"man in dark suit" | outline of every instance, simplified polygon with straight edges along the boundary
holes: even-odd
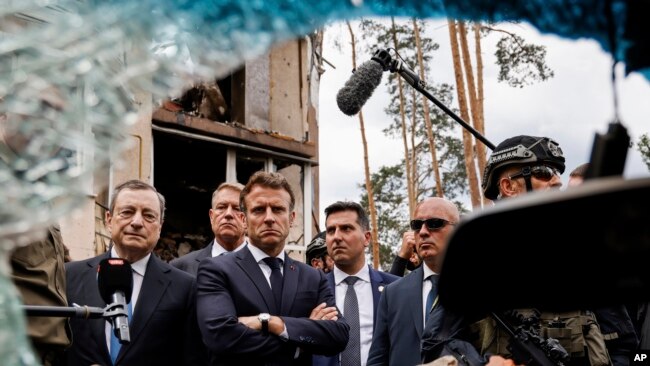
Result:
[[[334,262],[334,269],[327,276],[331,288],[335,295],[337,307],[343,310],[343,314],[351,328],[350,339],[346,348],[342,353],[333,357],[314,356],[314,365],[339,365],[362,366],[366,364],[371,343],[376,315],[380,296],[385,286],[400,278],[399,277],[373,269],[366,263],[365,254],[366,249],[369,245],[371,237],[369,219],[363,207],[355,202],[346,202],[340,201],[332,204],[325,209],[326,219],[326,242],[328,251]],[[353,307],[348,310],[346,304]],[[348,299],[348,294],[354,300]]]
[[[245,223],[244,214],[241,212],[239,204],[239,195],[244,186],[239,183],[232,183],[224,182],[213,192],[211,206],[209,213],[211,227],[215,237],[205,248],[191,252],[179,258],[174,259],[169,263],[173,266],[196,276],[199,264],[204,258],[214,257],[239,250],[245,246]]]
[[[197,308],[199,325],[204,341],[211,353],[211,365],[311,365],[313,354],[333,355],[343,350],[348,340],[349,327],[338,315],[333,295],[323,272],[290,258],[284,251],[284,245],[295,216],[294,208],[295,202],[293,191],[285,178],[277,173],[256,172],[250,179],[240,195],[240,205],[246,216],[249,245],[234,254],[206,259],[201,262],[197,277]]]
[[[75,304],[102,307],[106,306],[99,293],[97,281],[97,267],[102,259],[112,257],[122,258],[130,262],[133,270],[133,289],[130,306],[132,315],[129,320],[130,342],[119,347],[111,340],[113,331],[109,321],[102,319],[71,319],[73,342],[66,352],[67,365],[191,365],[204,363],[205,359],[196,322],[194,291],[195,282],[192,276],[171,266],[157,258],[152,252],[159,238],[164,217],[165,199],[150,184],[137,180],[130,180],[115,187],[106,217],[106,225],[111,235],[112,245],[110,251],[88,260],[66,263],[67,297],[70,305]]]
[[[400,280],[388,285],[384,290],[381,297],[367,366],[388,365],[411,366],[421,364],[420,347],[424,323],[437,302],[436,281],[440,268],[441,255],[454,226],[459,220],[459,212],[455,204],[443,198],[431,197],[417,204],[410,226],[415,234],[415,247],[424,264]]]

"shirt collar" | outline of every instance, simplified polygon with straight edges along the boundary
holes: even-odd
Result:
[[[248,247],[256,262],[259,263],[263,259],[269,256],[260,249],[253,245],[248,245]],[[281,259],[284,264],[285,259],[285,255],[284,251],[282,251],[275,257]]]
[[[366,282],[370,282],[370,274],[368,265],[364,263],[360,271],[355,274],[349,275],[338,268],[335,265],[333,270],[334,276],[334,281],[337,286],[346,278],[350,276],[355,276],[362,280]]]
[[[147,265],[149,260],[151,256],[151,252],[144,257],[137,261],[133,263],[131,263],[131,266],[132,270],[141,276],[144,277],[146,270]],[[116,251],[114,245],[111,250],[111,254],[110,254],[112,258],[120,258]]]
[[[437,274],[429,268],[426,264],[427,263],[422,263],[421,267],[423,268],[423,280],[427,280],[431,275]]]
[[[213,244],[211,253],[212,257],[214,257],[218,256],[223,253],[227,253],[228,251],[219,244],[216,239],[213,240]],[[240,250],[245,246],[247,245],[247,241],[245,237],[245,240],[236,248],[231,252],[236,252]]]

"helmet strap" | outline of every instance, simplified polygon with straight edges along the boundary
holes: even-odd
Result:
[[[527,191],[529,192],[533,191],[532,183],[531,180],[531,176],[529,175],[525,175],[527,176],[524,176]]]
[[[525,167],[523,168],[522,169],[522,175],[525,181],[526,185],[527,192],[529,192],[533,191],[532,183],[531,179],[532,173],[532,171],[530,167]]]

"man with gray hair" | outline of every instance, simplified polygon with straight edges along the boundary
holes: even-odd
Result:
[[[104,308],[107,304],[100,295],[98,280],[98,269],[103,259],[122,258],[131,264],[133,289],[128,305],[130,340],[129,344],[121,344],[115,335],[110,322],[104,319],[71,319],[73,343],[65,352],[67,365],[90,365],[94,364],[109,365],[205,365],[205,354],[200,338],[196,316],[194,277],[169,265],[151,253],[159,240],[165,212],[165,199],[154,187],[140,180],[129,180],[117,186],[114,190],[105,221],[111,236],[111,245],[108,252],[89,259],[66,263],[67,297],[70,306],[77,304]]]
[[[246,226],[244,215],[241,211],[239,204],[239,196],[244,186],[239,183],[232,183],[224,182],[217,187],[212,196],[211,208],[209,214],[214,239],[204,248],[187,254],[170,262],[171,265],[196,276],[199,264],[204,258],[214,257],[238,251],[245,246],[246,240],[245,234]]]

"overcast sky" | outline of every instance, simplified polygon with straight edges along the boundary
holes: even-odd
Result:
[[[568,172],[576,166],[589,160],[595,133],[605,133],[614,115],[611,75],[611,59],[596,42],[589,40],[569,40],[550,35],[542,35],[529,25],[506,25],[528,41],[547,46],[547,64],[556,75],[548,81],[521,88],[514,88],[496,81],[498,70],[495,65],[494,46],[500,37],[496,34],[484,39],[482,43],[484,68],[485,110],[485,137],[495,145],[509,137],[522,134],[552,137],[559,143],[567,160],[567,170],[562,178],[566,184]],[[347,28],[333,24],[326,32],[323,56],[337,68],[327,66],[321,78],[319,105],[320,211],[336,200],[360,200],[361,191],[357,187],[364,179],[363,153],[358,118],[344,115],[336,105],[336,94],[351,74],[351,51]],[[384,112],[388,99],[385,83],[387,75],[363,109],[371,172],[376,172],[380,166],[396,164],[403,156],[401,141],[388,138],[381,132],[390,122]],[[623,75],[623,65],[619,65],[618,80],[620,119],[635,143],[640,135],[650,131],[650,82],[639,74]],[[428,27],[428,35],[441,46],[434,54],[430,64],[434,79],[438,82],[446,82],[455,86],[447,25],[445,21],[433,21]],[[628,152],[625,176],[629,178],[650,176],[635,147]],[[357,49],[357,65],[369,60],[372,55]],[[343,46],[340,51],[333,46],[332,40],[339,36]],[[450,108],[458,108],[456,99]],[[321,226],[325,220],[321,211]]]

